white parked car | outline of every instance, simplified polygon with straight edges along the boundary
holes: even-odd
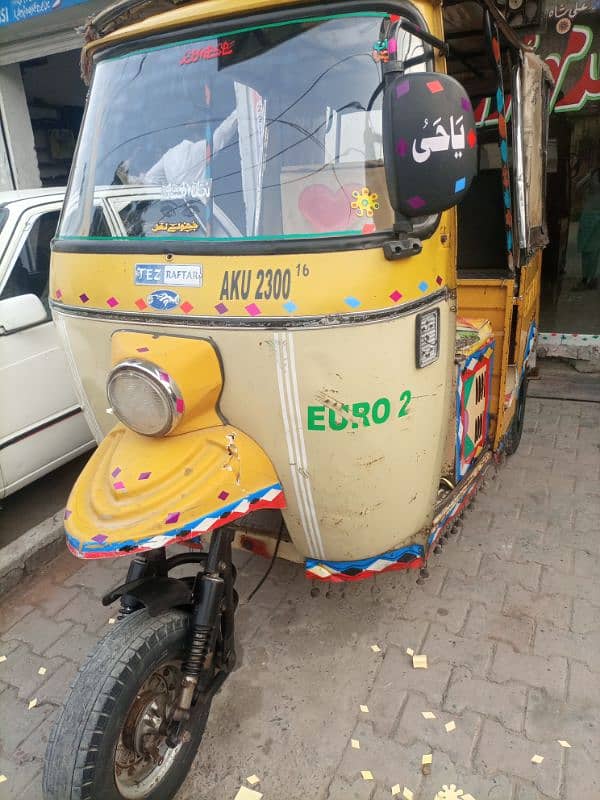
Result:
[[[0,498],[12,493],[94,446],[95,442],[78,401],[66,355],[49,312],[48,296],[50,244],[56,230],[66,190],[62,188],[0,192]],[[109,186],[96,193],[94,229],[99,236],[131,236],[132,227],[143,226],[149,236],[158,221],[169,220],[169,204],[150,202],[162,199],[160,186]],[[215,219],[233,236],[242,235],[221,210],[215,207]],[[176,218],[181,219],[181,202],[170,204],[178,208]],[[196,219],[195,212],[190,208],[191,218]]]
[[[68,362],[49,312],[48,295],[50,244],[56,230],[65,190],[56,188],[16,191],[0,193],[0,498],[14,492],[92,447],[95,443],[76,396]]]

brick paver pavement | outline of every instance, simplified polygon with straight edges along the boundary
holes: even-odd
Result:
[[[383,800],[395,784],[412,790],[415,800],[433,800],[441,786],[454,784],[477,800],[593,800],[600,795],[600,404],[530,400],[522,448],[498,472],[466,516],[462,533],[449,539],[441,555],[434,558],[427,583],[416,586],[414,573],[389,574],[374,582],[338,587],[313,599],[299,567],[281,561],[249,606],[242,603],[238,615],[240,663],[215,701],[200,754],[179,796],[183,800],[228,800],[250,773],[259,774],[265,800]],[[40,799],[40,775],[49,726],[80,662],[106,628],[109,613],[97,602],[101,593],[120,579],[126,562],[81,563],[66,553],[3,599],[0,609],[0,714],[0,772],[9,779],[0,785],[0,798]],[[264,570],[266,562],[241,554],[238,586],[243,601]],[[405,648],[428,655],[429,669],[414,670]],[[422,774],[421,757],[431,752],[432,766]],[[362,780],[361,770],[372,771],[373,781]],[[538,766],[530,761],[535,753],[545,758]],[[454,720],[456,729],[448,734],[444,725]],[[422,711],[432,711],[437,718],[424,720]],[[560,747],[558,739],[568,740],[572,749]]]

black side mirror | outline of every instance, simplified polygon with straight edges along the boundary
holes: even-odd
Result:
[[[383,103],[383,139],[385,171],[391,205],[400,216],[407,218],[436,214],[457,204],[464,196],[477,172],[477,139],[473,111],[469,98],[461,84],[444,73],[425,73],[395,74],[387,83]]]

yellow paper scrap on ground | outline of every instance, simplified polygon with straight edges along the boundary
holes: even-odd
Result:
[[[364,770],[360,772],[362,777],[364,781],[369,781],[373,780],[373,776],[370,770]]]
[[[544,761],[544,757],[537,754],[536,754],[531,758],[531,762],[535,764],[540,764]]]
[[[413,658],[413,668],[418,669],[427,669],[428,667],[427,659],[427,655],[422,654],[420,655],[413,655],[412,660]]]
[[[448,784],[444,784],[440,790],[436,794],[433,800],[464,800],[465,796],[462,789],[458,788],[454,783]]]
[[[44,675],[46,674],[47,669],[44,667],[40,667],[38,670],[38,674],[43,676]]]
[[[0,777],[0,783],[6,782],[8,779],[5,774],[1,774]]]
[[[374,645],[371,645],[371,649],[374,653],[378,653],[381,652],[381,648],[376,644],[372,644]]]
[[[414,800],[414,795],[412,791],[406,787],[404,787],[403,791],[403,795],[402,795],[405,800]]]
[[[241,786],[236,795],[234,800],[261,800],[263,794],[257,791],[248,788],[244,786]]]
[[[433,712],[429,711],[423,711],[421,713],[424,718],[428,720],[435,719],[436,719],[436,715]]]
[[[5,655],[1,655],[3,656],[0,656],[0,663],[1,663],[7,660],[7,657]]]
[[[33,709],[37,704],[37,698],[34,698],[29,702],[28,707],[29,710]]]
[[[432,754],[424,754],[422,757],[422,765],[432,764]]]
[[[456,729],[456,725],[454,721],[449,722],[445,724],[445,729],[448,733],[453,731]]]
[[[399,784],[395,784],[395,785],[391,787],[391,792],[392,796],[396,796],[400,794],[401,789]]]
[[[412,648],[408,648],[407,647],[406,652],[410,657],[413,657],[414,655],[414,651]]]
[[[569,742],[565,740],[557,740],[561,747],[567,748],[571,748],[571,746]]]
[[[109,624],[111,625],[116,623],[116,619],[114,618],[109,618],[108,623]]]
[[[351,745],[353,749],[360,749],[360,743],[358,739],[351,739]]]
[[[253,774],[246,779],[248,783],[252,786],[254,786],[260,782],[260,778],[255,774]]]
[[[360,704],[360,711],[363,713],[369,713],[369,710],[367,705]]]

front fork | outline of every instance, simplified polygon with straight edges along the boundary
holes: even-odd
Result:
[[[204,572],[197,576],[194,588],[194,603],[191,620],[191,634],[188,652],[182,666],[183,677],[179,703],[173,714],[173,721],[181,722],[189,718],[190,709],[197,687],[202,692],[209,690],[215,670],[215,650],[221,622],[223,651],[220,655],[221,666],[228,672],[232,668],[233,654],[234,620],[233,575],[231,555],[232,533],[225,529],[217,529],[212,536]]]
[[[192,704],[198,693],[210,697],[215,693],[235,664],[234,631],[234,620],[237,597],[234,590],[235,570],[232,561],[232,549],[233,531],[225,527],[213,531],[208,553],[180,554],[167,559],[164,547],[136,556],[130,565],[126,582],[152,577],[166,577],[170,568],[186,563],[204,563],[204,569],[197,574],[193,584],[189,643],[182,667],[183,675],[178,699],[167,733],[167,743],[174,748],[179,742],[183,722],[189,718]],[[132,595],[124,594],[121,598],[121,614],[130,614],[142,605]]]

